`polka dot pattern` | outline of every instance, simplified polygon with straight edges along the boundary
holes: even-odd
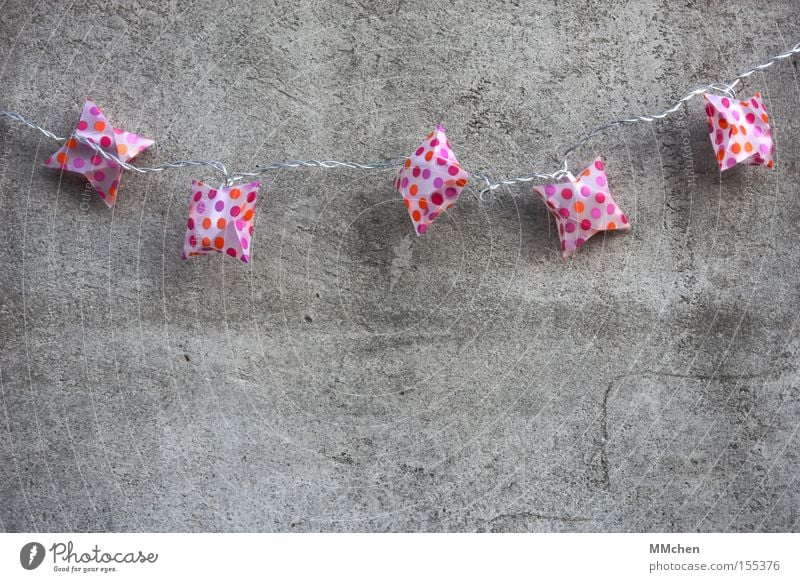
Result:
[[[183,247],[182,259],[216,252],[220,252],[246,263],[250,261],[255,210],[260,184],[257,180],[250,183],[226,187],[213,188],[199,181],[193,180],[187,224],[187,231]]]
[[[48,167],[83,174],[109,208],[113,207],[116,197],[123,169],[115,162],[110,161],[97,154],[91,147],[71,137],[59,150],[45,160],[44,165]],[[87,98],[79,121],[73,135],[89,140],[99,145],[103,150],[116,156],[124,162],[128,162],[152,145],[155,141],[113,127],[107,120],[91,98]]]
[[[562,183],[534,186],[534,190],[546,204],[557,223],[561,242],[562,256],[566,259],[586,242],[590,237],[599,232],[616,230],[625,231],[630,229],[629,219],[621,210],[609,191],[602,159],[599,157],[576,177],[565,178]]]
[[[434,132],[430,133],[411,157],[407,158],[396,179],[395,186],[402,196],[418,236],[423,235],[435,219],[444,211],[452,207],[467,183],[468,173],[461,168],[446,136],[444,128],[440,123]]]
[[[747,161],[751,165],[763,165],[769,168],[774,167],[774,155],[775,147],[769,123],[769,119],[760,93],[756,93],[752,98],[746,101],[741,101],[727,97],[710,94],[705,94],[708,129],[713,146],[716,151],[718,164],[721,171],[726,170],[741,162]]]

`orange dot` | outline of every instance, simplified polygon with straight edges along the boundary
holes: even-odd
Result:
[[[216,248],[221,250],[224,246],[224,238],[222,237],[216,237],[214,241],[214,244]]]
[[[729,124],[728,123],[725,119],[720,119],[719,121],[719,125],[721,129],[727,129]]]
[[[418,222],[420,220],[421,216],[420,212],[418,210],[414,210],[412,214],[412,219],[416,222]]]
[[[746,152],[749,153],[750,153],[753,151],[753,147],[751,142],[746,142],[744,147]]]
[[[67,156],[65,152],[59,152],[56,157],[57,161],[61,164],[66,164],[67,160]]]
[[[411,164],[411,160],[407,158],[405,161],[404,166],[405,168],[409,168]]]
[[[740,124],[739,129],[743,135],[747,136],[747,131],[745,126]]]
[[[204,218],[202,222],[202,224],[203,228],[207,230],[211,228],[211,219],[209,218]]]
[[[587,168],[582,172],[582,176],[589,176],[590,172],[591,171]]]
[[[404,204],[406,208],[408,208],[410,207],[410,203],[409,199],[405,198],[404,199]]]
[[[415,196],[418,192],[418,187],[416,184],[412,184],[409,191],[412,196]]]
[[[761,117],[764,123],[768,123],[768,117],[765,113],[761,115]]]
[[[72,139],[71,137],[67,143],[67,147],[71,149],[75,148],[77,145],[77,140],[73,137]]]
[[[94,129],[99,132],[102,132],[105,128],[106,127],[105,123],[101,121],[98,121],[94,123]]]
[[[578,213],[582,213],[584,210],[584,206],[583,202],[579,201],[577,201],[574,205],[575,211]]]
[[[201,241],[202,246],[207,247],[211,246],[211,242],[210,238],[206,237],[204,237]]]
[[[614,230],[618,227],[617,226],[615,222],[609,222],[607,226],[607,229],[610,230]]]
[[[747,107],[749,107],[749,101],[744,101],[740,103],[742,104],[741,105],[746,108]]]
[[[731,150],[733,154],[737,155],[741,152],[741,147],[739,143],[737,143],[739,142],[735,143],[731,146]]]
[[[434,134],[433,133],[432,131],[431,133],[429,133],[426,137],[426,139],[428,139],[432,138]]]
[[[425,154],[424,158],[426,161],[430,161],[432,159],[433,155],[433,151],[431,150],[430,150]]]
[[[730,135],[736,135],[738,134],[738,130],[737,126],[733,125],[731,125],[730,130]]]
[[[239,198],[241,194],[241,191],[237,188],[235,188],[230,191],[230,198],[235,200]]]
[[[249,221],[252,219],[254,214],[254,210],[252,209],[250,209],[245,213],[244,218],[245,221]]]
[[[126,155],[128,151],[128,148],[126,144],[121,143],[117,145],[117,148],[119,155]]]
[[[217,222],[217,228],[220,229],[224,229],[226,225],[226,222],[225,218],[219,218]]]
[[[446,210],[447,208],[448,210],[453,208],[454,206],[455,205],[451,203],[446,206]]]
[[[460,178],[455,181],[456,185],[463,188],[467,184],[467,180],[463,178]]]
[[[766,166],[771,169],[773,167],[774,163],[771,159]]]
[[[428,208],[428,203],[426,199],[425,198],[421,198],[419,201],[419,207],[424,210]]]
[[[720,161],[722,161],[724,157],[724,151],[725,150],[721,149],[718,151],[717,158]]]

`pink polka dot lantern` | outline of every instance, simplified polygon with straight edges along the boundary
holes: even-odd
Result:
[[[74,133],[60,149],[45,160],[44,166],[81,174],[86,177],[101,198],[110,209],[115,202],[123,169],[115,162],[104,158],[89,146],[77,140],[75,136],[88,140],[100,146],[102,150],[111,154],[126,163],[154,144],[153,140],[113,127],[91,98],[87,98]]]
[[[598,157],[594,162],[580,173],[577,178],[573,176],[565,178],[561,183],[537,186],[533,188],[546,204],[557,224],[561,242],[562,256],[566,259],[576,250],[585,244],[588,239],[599,232],[620,230],[625,231],[630,229],[629,219],[622,211],[610,193],[602,159]]]
[[[444,128],[440,123],[434,132],[430,133],[412,155],[407,158],[396,179],[395,186],[402,196],[418,237],[423,235],[432,223],[443,211],[452,208],[467,183],[469,174],[460,165],[446,136]]]
[[[742,101],[725,96],[705,94],[708,128],[711,140],[716,152],[717,160],[721,171],[727,170],[739,163],[747,161],[751,165],[764,165],[771,169],[774,165],[774,155],[775,147],[767,113],[760,93],[756,93],[753,97],[746,101]]]
[[[186,233],[182,255],[182,259],[219,252],[248,264],[251,256],[255,209],[260,183],[256,181],[239,185],[214,188],[193,179]]]

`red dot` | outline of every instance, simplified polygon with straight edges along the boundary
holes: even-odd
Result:
[[[438,206],[442,205],[444,200],[442,195],[439,191],[435,192],[431,195],[431,201],[434,205]]]
[[[100,141],[101,146],[105,147],[109,147],[111,145],[111,141],[110,137],[106,136],[103,136]]]
[[[591,224],[590,220],[586,219],[585,219],[581,221],[581,226],[582,230],[588,230],[591,228]]]
[[[459,169],[457,166],[453,165],[451,165],[448,169],[448,173],[452,176],[454,176],[458,174],[459,173]]]

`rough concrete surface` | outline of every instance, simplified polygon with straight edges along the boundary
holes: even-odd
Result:
[[[634,223],[631,233],[597,237],[568,261],[561,260],[553,221],[527,185],[502,189],[484,203],[473,183],[455,207],[418,240],[393,184],[393,171],[289,170],[270,173],[258,209],[253,262],[245,266],[221,255],[180,261],[191,178],[218,179],[209,169],[183,169],[145,176],[125,173],[116,209],[109,211],[81,177],[41,167],[57,144],[23,126],[0,120],[0,195],[3,243],[0,249],[0,529],[7,531],[796,531],[800,529],[798,281],[800,218],[800,76],[797,57],[747,80],[739,95],[764,92],[778,147],[776,169],[742,166],[719,175],[699,98],[665,121],[610,131],[573,154],[576,169],[602,154],[615,197]],[[146,165],[187,158],[220,158],[236,171],[291,157],[372,160],[410,152],[443,114],[454,150],[465,167],[503,177],[520,171],[557,169],[563,149],[596,125],[624,114],[654,112],[695,85],[728,77],[800,41],[797,0],[724,1],[380,2],[70,2],[10,0],[0,10],[0,105],[30,116],[63,136],[73,129],[86,95],[92,95],[114,124],[159,140],[139,161]]]

